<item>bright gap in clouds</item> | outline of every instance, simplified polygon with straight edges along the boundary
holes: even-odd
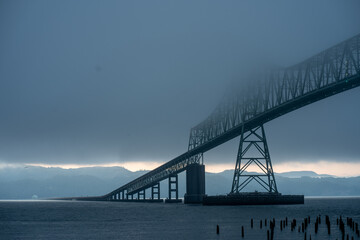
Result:
[[[311,171],[315,172],[319,174],[327,174],[336,176],[341,177],[349,177],[360,176],[360,163],[356,162],[343,162],[323,161],[311,162],[313,163],[296,161],[297,162],[289,162],[285,163],[273,164],[274,172],[279,173],[293,171]],[[163,163],[154,161],[150,162],[144,161],[133,161],[135,162],[130,162],[99,164],[89,164],[85,165],[75,164],[26,164],[26,166],[53,167],[57,167],[65,169],[70,169],[88,167],[123,167],[131,171],[148,170],[152,170],[162,165]],[[205,164],[206,172],[217,173],[221,172],[225,170],[233,170],[235,166],[235,160],[233,164],[229,163],[223,164]],[[0,164],[0,167],[22,167],[19,165]],[[250,166],[247,170],[252,171],[258,172],[258,169]]]

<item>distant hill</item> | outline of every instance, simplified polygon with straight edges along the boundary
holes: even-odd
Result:
[[[138,177],[147,171],[142,171],[132,172],[122,167],[92,167],[73,169],[71,169],[35,167],[29,166],[30,167],[18,168],[6,168],[0,169],[0,199],[27,199],[31,198],[35,195],[41,198],[73,196],[80,196],[103,195],[103,194],[111,191],[129,181]]]
[[[133,172],[121,167],[93,167],[72,169],[34,167],[25,167],[23,168],[4,168],[0,169],[0,199],[22,199],[60,197],[73,196],[86,196],[103,195],[136,178],[148,171],[139,171]],[[284,194],[303,194],[307,196],[360,196],[360,177],[339,178],[329,175],[319,174],[309,171],[298,171],[296,172],[276,173],[275,175],[279,191]],[[206,193],[210,195],[227,194],[230,190],[233,178],[233,170],[227,170],[220,173],[206,173]],[[182,198],[185,192],[185,172],[179,175],[179,194]],[[167,181],[161,182],[161,193],[162,197],[167,197]],[[249,185],[250,190],[253,191],[257,185]]]
[[[326,174],[318,174],[312,171],[292,171],[290,172],[276,173],[277,176],[292,178],[310,177],[314,178],[327,177],[334,177],[334,176]]]

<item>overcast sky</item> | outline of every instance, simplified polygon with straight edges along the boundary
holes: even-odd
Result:
[[[190,129],[208,116],[222,97],[230,82],[237,81],[246,81],[245,73],[264,62],[277,66],[288,66],[303,60],[352,36],[360,33],[360,1],[174,1],[26,1],[0,0],[0,163],[7,164],[23,163],[52,164],[97,164],[122,163],[134,161],[164,162],[186,151]],[[273,161],[278,163],[296,161],[345,161],[360,162],[359,138],[360,134],[360,89],[354,89],[290,113],[265,125]],[[205,157],[205,163],[220,162],[234,164],[238,143],[238,139],[209,152]]]

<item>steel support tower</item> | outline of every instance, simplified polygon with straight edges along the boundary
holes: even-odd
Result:
[[[248,184],[254,180],[268,192],[271,193],[278,193],[277,187],[272,166],[269,150],[263,125],[262,125],[250,130],[246,134],[243,130],[240,136],[240,142],[237,157],[233,180],[231,194],[236,194],[242,192]],[[259,173],[250,173],[245,171],[251,166],[254,166],[261,171]]]

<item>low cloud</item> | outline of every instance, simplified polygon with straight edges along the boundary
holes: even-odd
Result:
[[[172,3],[164,1],[161,5],[118,2],[107,4],[90,4],[86,1],[62,2],[45,5],[40,1],[25,4],[9,1],[0,6],[0,114],[0,161],[5,164],[100,164],[134,162],[164,162],[186,152],[190,129],[208,116],[220,100],[231,82],[243,81],[248,69],[256,69],[258,62],[269,62],[274,65],[285,66],[294,64],[358,33],[359,29],[355,23],[360,21],[358,0],[345,3],[326,2],[326,8],[319,2],[308,1],[277,6],[271,3],[234,2],[230,4],[203,2],[194,3],[190,2]],[[327,159],[334,161],[360,161],[358,145],[360,111],[357,105],[360,99],[360,89],[354,89],[286,115],[267,124],[266,129],[273,161],[284,162],[300,158],[310,162],[314,160]],[[205,154],[205,161],[231,163],[235,161],[238,139]]]

